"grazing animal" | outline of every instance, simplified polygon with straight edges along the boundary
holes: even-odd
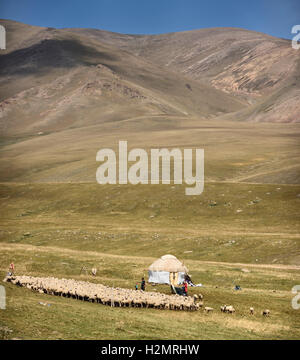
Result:
[[[235,312],[235,308],[231,305],[230,306],[226,305],[220,307],[221,312],[227,313],[231,313],[231,314]]]
[[[226,312],[231,314],[235,313],[235,308],[232,306],[226,306]]]
[[[224,312],[225,314],[226,310],[226,305],[220,307],[221,312]]]
[[[270,316],[270,311],[271,310],[267,309],[262,311],[262,315],[268,317]]]
[[[205,307],[204,310],[204,312],[208,313],[213,312],[214,309],[210,307]]]
[[[203,302],[195,302],[195,298],[189,296],[185,297],[177,295],[170,295],[154,292],[148,292],[137,290],[111,287],[105,286],[101,284],[97,284],[69,279],[58,279],[53,277],[43,278],[28,276],[7,276],[6,280],[16,285],[23,286],[34,291],[51,295],[61,296],[94,303],[102,304],[114,307],[129,307],[150,308],[176,310],[196,311],[203,306]]]
[[[249,310],[250,315],[254,315],[254,308],[252,307],[250,307]]]

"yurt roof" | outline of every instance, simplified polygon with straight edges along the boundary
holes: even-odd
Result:
[[[169,255],[165,255],[153,262],[149,268],[150,271],[157,271],[178,272],[183,272],[187,273],[188,269],[184,266],[184,264],[179,261],[175,256],[171,255],[167,254]]]

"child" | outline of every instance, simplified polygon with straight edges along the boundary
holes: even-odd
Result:
[[[15,269],[14,263],[12,262],[9,267],[9,272],[12,274],[10,275],[14,275]]]

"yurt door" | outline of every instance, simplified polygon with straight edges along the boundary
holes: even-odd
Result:
[[[176,272],[170,272],[170,284],[176,286],[174,285],[178,285],[178,273]]]

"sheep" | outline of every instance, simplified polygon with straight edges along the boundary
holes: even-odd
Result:
[[[250,315],[254,315],[254,308],[252,307],[250,307],[249,310]]]
[[[270,315],[270,310],[268,309],[266,309],[262,311],[262,315],[266,317],[269,317]]]
[[[193,297],[184,297],[177,295],[169,295],[153,292],[148,292],[117,288],[108,287],[101,284],[94,284],[87,282],[68,279],[44,278],[37,278],[28,276],[8,277],[7,280],[17,285],[26,287],[34,291],[51,295],[74,298],[79,300],[88,301],[100,304],[122,307],[141,307],[172,310],[196,311],[203,306],[203,302],[197,303],[197,299],[202,298],[197,296]]]
[[[204,312],[208,313],[213,312],[214,309],[210,307],[205,307],[204,310]]]
[[[229,305],[225,305],[220,307],[221,312],[228,313],[234,314],[233,313],[235,312],[235,308],[231,305],[227,306]]]
[[[235,310],[233,306],[226,306],[226,312],[231,314],[235,313]]]
[[[220,307],[221,312],[227,313],[228,311],[229,313],[229,309],[233,306],[229,305],[231,306],[225,305]]]
[[[197,302],[196,304],[192,304],[190,307],[190,311],[198,311],[200,306],[199,305]]]

